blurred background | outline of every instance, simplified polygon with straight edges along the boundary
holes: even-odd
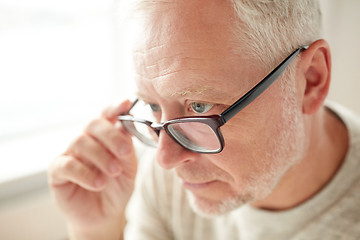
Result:
[[[126,31],[119,31],[119,9],[122,5],[120,0],[0,0],[0,240],[29,239],[67,239],[66,226],[51,197],[47,187],[46,170],[52,159],[64,151],[71,140],[80,133],[87,122],[98,115],[106,105],[118,102],[125,97],[131,97],[134,87],[132,82],[131,65],[129,61],[126,34],[133,29],[127,27]],[[324,35],[332,47],[333,61],[333,72],[332,85],[329,98],[339,102],[360,114],[360,66],[357,58],[360,54],[360,29],[358,25],[360,21],[360,0],[321,0],[324,16]]]

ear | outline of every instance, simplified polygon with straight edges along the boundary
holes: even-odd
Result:
[[[308,49],[303,52],[299,66],[301,78],[303,79],[305,83],[303,97],[303,114],[314,114],[321,108],[328,93],[330,84],[331,74],[331,59],[330,48],[328,44],[325,40],[321,39],[311,44]]]

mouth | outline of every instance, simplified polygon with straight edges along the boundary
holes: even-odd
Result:
[[[195,183],[187,182],[183,180],[182,179],[182,183],[183,187],[189,190],[197,190],[206,188],[214,184],[215,184],[216,180],[205,182],[199,183]]]

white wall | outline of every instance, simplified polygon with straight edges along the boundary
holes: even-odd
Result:
[[[333,68],[332,77],[332,84],[330,90],[330,94],[329,98],[335,100],[352,109],[360,114],[360,46],[360,0],[320,0],[324,8],[324,27],[325,39],[327,39],[332,49]]]

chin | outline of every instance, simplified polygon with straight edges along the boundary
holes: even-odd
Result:
[[[208,218],[212,218],[226,214],[230,212],[239,208],[245,204],[251,201],[250,197],[240,196],[234,196],[226,198],[216,202],[205,198],[196,196],[191,191],[186,190],[186,194],[190,205],[193,211],[197,214],[203,217]]]

